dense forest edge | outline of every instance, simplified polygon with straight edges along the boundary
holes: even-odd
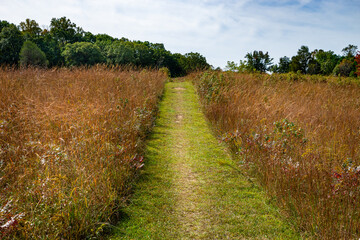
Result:
[[[119,39],[106,34],[94,34],[78,26],[66,17],[51,19],[49,27],[42,29],[35,20],[27,19],[18,25],[4,21],[0,21],[0,65],[8,65],[24,67],[30,66],[53,67],[91,66],[97,64],[131,66],[137,68],[152,68],[159,69],[165,67],[169,70],[171,77],[183,76],[195,71],[212,69],[221,70],[210,65],[204,56],[196,52],[182,54],[169,52],[162,43],[153,43],[146,41],[132,41],[124,37]],[[306,46],[301,46],[296,55],[290,58],[286,56],[280,58],[278,63],[274,64],[268,52],[256,50],[245,55],[245,59],[237,63],[228,60],[225,70],[240,72],[258,72],[287,73],[291,72],[312,75],[332,75],[344,77],[355,77],[360,76],[360,54],[356,45],[351,44],[343,48],[341,56],[330,50],[316,49],[312,51]]]
[[[93,34],[84,30],[65,17],[51,19],[49,29],[44,29],[40,28],[38,23],[34,20],[27,19],[18,26],[6,21],[0,21],[0,65],[8,65],[24,67],[30,66],[45,67],[56,67],[91,66],[96,64],[119,65],[125,65],[137,68],[152,68],[159,69],[165,67],[169,69],[172,77],[181,76],[193,71],[208,69],[210,66],[201,54],[191,52],[183,55],[178,53],[172,53],[164,48],[164,44],[160,43],[151,43],[147,41],[131,41],[125,37],[120,39],[104,34]]]

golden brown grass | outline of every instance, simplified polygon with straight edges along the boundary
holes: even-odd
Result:
[[[311,232],[316,238],[329,239],[352,239],[360,237],[360,94],[359,79],[329,78],[317,76],[303,76],[294,74],[280,75],[268,75],[207,72],[194,77],[208,117],[220,130],[224,141],[228,142],[233,151],[239,158],[241,169],[255,174],[268,191],[298,224],[301,229]]]
[[[34,69],[17,70],[6,68],[0,70],[0,238],[55,239],[72,239],[97,236],[122,204],[129,191],[136,170],[142,167],[141,147],[146,134],[151,128],[157,103],[167,76],[159,71],[125,71],[98,66],[93,68],[40,70]]]

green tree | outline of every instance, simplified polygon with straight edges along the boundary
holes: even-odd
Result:
[[[66,44],[66,45],[62,53],[62,57],[63,56],[65,60],[65,64],[68,66],[76,66],[85,65],[90,66],[95,64],[104,62],[104,58],[99,47],[94,44],[87,42],[77,42],[72,44],[70,43]]]
[[[168,68],[172,77],[182,76],[186,74],[185,70],[181,64],[185,62],[186,60],[185,56],[182,55],[178,53],[174,54],[173,54],[169,51],[168,51],[164,48],[163,44],[149,44],[150,47],[153,51],[153,66],[158,69],[164,67]]]
[[[290,59],[287,57],[285,56],[279,59],[279,73],[288,73],[290,70]]]
[[[81,28],[77,27],[75,23],[72,23],[69,18],[68,20],[66,17],[54,18],[51,19],[50,28],[50,33],[54,38],[56,40],[63,46],[68,43],[73,43],[79,41],[81,41],[84,34],[84,32]]]
[[[186,75],[186,72],[184,68],[182,67],[186,60],[185,56],[179,53],[174,53],[176,54],[172,54],[172,56],[176,62],[173,67],[172,70],[173,68],[171,75],[174,76],[182,76]]]
[[[36,44],[28,40],[26,41],[25,41],[21,49],[20,54],[20,66],[24,67],[33,66],[46,67],[48,64],[45,54]]]
[[[24,40],[21,33],[17,27],[13,24],[9,24],[9,23],[5,21],[1,21],[0,24],[0,64],[18,64],[19,60],[19,53],[21,48],[24,41]]]
[[[300,46],[302,47],[298,50],[297,55],[292,57],[290,65],[290,70],[294,72],[300,71],[304,74],[306,74],[308,71],[308,67],[309,63],[312,58],[312,56],[310,52],[309,53],[309,48],[306,46]]]
[[[227,66],[226,64],[225,69],[226,71],[230,71],[237,72],[238,70],[238,66],[239,68],[238,64],[233,61],[227,61]]]
[[[341,62],[341,63],[336,66],[333,71],[333,74],[337,76],[343,76],[347,77],[351,75],[351,74],[354,70],[354,61],[352,61],[348,59],[344,58]]]
[[[1,32],[3,28],[8,27],[11,25],[9,22],[0,20],[0,32]]]
[[[42,31],[42,30],[39,26],[39,24],[34,20],[30,20],[28,17],[24,22],[20,22],[20,27],[21,31],[27,39],[32,39],[38,37]]]
[[[94,35],[90,32],[85,32],[82,40],[85,42],[89,42],[94,43],[96,42],[96,38],[95,35]]]
[[[247,66],[250,71],[254,70],[257,71],[261,72],[265,72],[269,70],[272,63],[273,58],[270,58],[270,57],[267,51],[265,54],[263,51],[253,51],[253,53],[247,53],[245,57],[246,59],[247,57]]]
[[[98,34],[96,35],[95,36],[95,40],[96,38],[95,44],[100,48],[103,55],[106,56],[108,53],[109,48],[112,44],[114,41],[118,41],[112,37],[106,34]],[[123,41],[119,41],[120,42],[125,42]]]
[[[202,54],[195,52],[197,53],[189,52],[191,53],[186,53],[179,63],[180,65],[184,70],[187,74],[195,71],[208,69],[210,66],[207,62],[205,57],[201,55]]]
[[[247,62],[245,61],[240,60],[240,63],[238,64],[233,61],[228,61],[226,67],[225,65],[225,70],[228,71],[240,72],[244,72],[248,71],[247,64]]]
[[[106,52],[107,62],[111,64],[121,65],[134,64],[135,64],[135,54],[133,48],[128,44],[121,41],[115,41],[106,47]],[[100,42],[104,43],[104,40]]]
[[[61,55],[61,49],[58,43],[51,35],[47,30],[44,30],[39,37],[38,37],[33,40],[42,51],[44,52],[49,63],[48,65],[49,67],[60,66],[64,64],[64,60],[62,56]]]
[[[288,73],[290,69],[290,59],[287,57],[285,56],[279,59],[279,63],[278,65],[276,64],[271,67],[270,71],[274,72],[275,73]]]
[[[165,51],[163,55],[163,63],[162,65],[167,68],[168,68],[171,74],[171,77],[183,76],[184,75],[183,73],[184,71],[174,55],[169,51]]]
[[[355,55],[358,48],[357,46],[350,44],[348,46],[342,49],[342,50],[344,57],[349,58],[354,58]]]
[[[154,62],[153,60],[154,50],[150,48],[149,42],[144,42],[138,41],[132,43],[135,55],[135,62],[137,66],[141,66],[144,67],[149,66],[153,66]]]
[[[95,35],[96,42],[97,41],[106,41],[111,43],[112,42],[116,40],[117,39],[115,39],[112,37],[106,34],[99,34]]]
[[[322,73],[321,72],[321,65],[317,62],[318,61],[312,58],[309,62],[308,65],[307,73],[313,75]]]
[[[333,71],[336,65],[339,63],[340,57],[337,55],[332,51],[325,51],[321,49],[320,50],[316,50],[313,52],[315,57],[315,58],[320,65],[321,73],[325,75],[330,75]]]

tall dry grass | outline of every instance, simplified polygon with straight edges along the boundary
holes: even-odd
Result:
[[[302,76],[294,74],[282,75],[272,75],[225,73],[206,72],[193,77],[204,106],[206,115],[221,132],[223,141],[227,142],[239,160],[239,166],[242,170],[255,175],[268,191],[299,225],[300,229],[310,232],[315,238],[326,239],[357,239],[360,235],[360,94],[359,79],[329,78],[318,76]]]
[[[156,71],[137,71],[110,69],[101,66],[92,68],[41,70],[37,69],[17,70],[6,68],[0,70],[0,238],[43,239],[73,239],[97,237],[123,203],[128,193],[137,170],[142,167],[141,149],[143,141],[153,122],[158,99],[163,90],[163,85],[167,77],[164,73]]]

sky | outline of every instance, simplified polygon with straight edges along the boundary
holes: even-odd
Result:
[[[317,49],[332,50],[337,54],[341,54],[341,50],[350,44],[360,46],[360,0],[221,0],[97,0],[0,0],[0,20],[5,20],[17,25],[27,18],[33,19],[43,28],[48,28],[51,19],[65,16],[78,26],[94,34],[105,33],[118,38],[124,37],[133,40],[149,41],[155,43],[164,43],[166,49],[174,53],[200,52],[212,66],[224,68],[228,61],[234,61],[238,63],[247,53],[255,50],[269,52],[270,57],[274,58],[276,64],[279,58],[284,56],[293,57],[302,45],[306,45],[312,50]]]

